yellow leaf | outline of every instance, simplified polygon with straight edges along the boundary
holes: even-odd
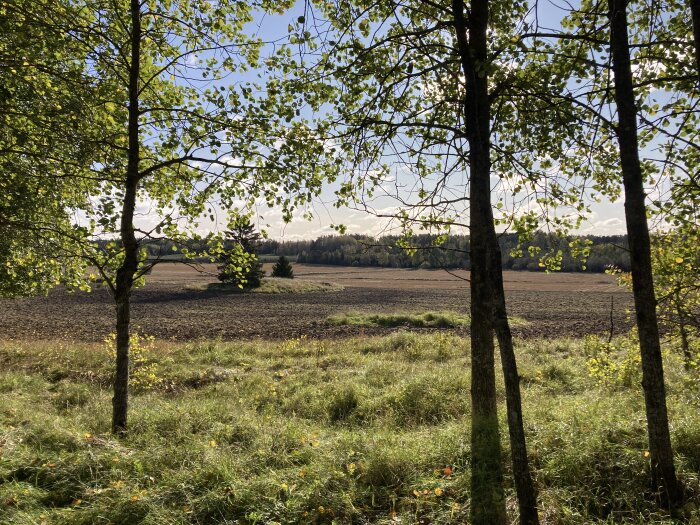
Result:
[[[442,489],[439,487],[438,487],[434,489],[434,492],[437,497],[439,497],[443,495],[443,489]]]
[[[675,261],[678,264],[682,264],[684,261],[685,260],[681,257],[677,257],[676,256]]]

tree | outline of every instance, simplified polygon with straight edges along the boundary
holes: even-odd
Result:
[[[256,231],[254,226],[249,219],[244,217],[235,221],[230,230],[226,232],[226,242],[233,245],[225,249],[219,259],[219,280],[225,283],[234,285],[240,288],[256,288],[260,286],[265,273],[262,269],[262,265],[257,256],[257,252],[261,235]]]
[[[648,217],[651,211],[646,202],[645,183],[657,184],[654,177],[666,175],[671,185],[671,195],[677,195],[681,188],[692,188],[698,149],[693,140],[697,135],[697,113],[691,87],[695,85],[695,68],[685,66],[693,55],[691,42],[683,42],[689,27],[681,22],[684,16],[674,1],[662,6],[655,2],[637,4],[633,11],[634,41],[630,43],[627,3],[610,0],[606,3],[585,2],[562,22],[569,33],[534,34],[535,38],[561,38],[555,53],[567,61],[560,66],[570,72],[572,83],[560,96],[575,103],[581,115],[580,126],[585,132],[578,147],[580,163],[585,164],[595,183],[593,190],[618,198],[621,179],[625,200],[625,211],[640,349],[652,471],[652,485],[669,507],[675,507],[682,499],[682,489],[676,477],[670,438],[656,308]],[[686,206],[672,196],[669,207],[677,210]],[[653,91],[660,88],[673,94],[660,97]],[[659,160],[648,154],[654,149],[662,155]],[[645,151],[647,159],[641,160],[640,150]],[[664,207],[659,198],[653,205]]]
[[[272,277],[284,278],[293,279],[294,275],[292,266],[288,260],[285,256],[280,256],[277,262],[273,267],[272,272]]]
[[[71,9],[63,9],[59,0],[48,0],[42,4],[55,22],[51,29],[70,42],[70,53],[43,57],[36,67],[68,67],[73,63],[89,65],[82,71],[89,81],[101,89],[87,100],[94,113],[91,124],[100,130],[97,159],[81,157],[83,164],[62,156],[56,160],[67,185],[82,189],[82,200],[74,201],[57,194],[55,209],[66,209],[78,216],[89,234],[78,255],[95,267],[114,296],[116,311],[116,370],[114,380],[112,431],[123,436],[127,430],[129,349],[131,320],[130,295],[155,262],[147,260],[145,245],[155,239],[180,240],[190,235],[203,215],[215,220],[214,202],[237,215],[257,201],[282,206],[285,219],[290,219],[295,205],[307,202],[318,189],[322,174],[333,177],[333,166],[324,166],[325,150],[302,119],[295,117],[300,104],[279,80],[261,86],[252,80],[261,67],[289,66],[288,55],[274,54],[262,66],[259,58],[266,43],[246,34],[245,27],[257,9],[278,12],[290,3],[193,0],[185,2],[146,0],[76,0],[68,3]],[[80,188],[80,172],[72,171],[77,164],[91,173],[91,186]],[[48,123],[57,124],[63,115],[48,115]],[[226,75],[238,75],[237,83],[226,83]],[[77,107],[67,112],[71,118],[81,113]],[[222,242],[219,238],[214,251],[221,251]],[[105,237],[109,242],[91,242]]]
[[[618,0],[608,0],[608,15],[610,22],[610,47],[614,77],[614,95],[618,113],[618,122],[616,129],[619,142],[622,175],[625,193],[625,213],[631,257],[631,269],[633,290],[642,361],[642,370],[651,457],[653,485],[663,492],[669,505],[674,508],[682,499],[683,490],[676,477],[668,421],[662,358],[656,311],[656,304],[651,257],[651,246],[647,220],[643,174],[639,156],[637,133],[637,114],[630,59],[626,2]]]
[[[565,159],[572,114],[567,107],[551,105],[546,93],[565,84],[563,76],[548,77],[549,70],[533,67],[507,67],[522,55],[515,36],[526,15],[523,5],[506,2],[482,2],[442,4],[431,2],[396,1],[368,5],[364,2],[321,3],[321,7],[336,29],[323,45],[307,44],[322,60],[312,71],[324,88],[311,93],[309,99],[320,106],[331,101],[338,106],[333,144],[348,161],[347,176],[338,193],[341,205],[349,203],[384,217],[396,218],[407,234],[397,243],[413,252],[413,228],[436,232],[439,245],[453,228],[469,227],[472,276],[472,397],[474,421],[472,427],[472,521],[477,522],[503,522],[505,516],[496,403],[493,335],[497,334],[506,380],[509,432],[522,523],[537,523],[536,495],[528,467],[519,395],[518,376],[502,291],[501,260],[494,222],[512,224],[518,232],[532,231],[542,219],[553,230],[566,228],[567,219],[547,213],[550,206],[560,203],[584,210],[574,186],[556,180],[552,165]],[[529,192],[521,199],[528,204],[536,198],[543,211],[522,213],[507,189]],[[492,208],[492,175],[497,177],[498,200],[496,217]],[[388,199],[398,206],[388,207]]]

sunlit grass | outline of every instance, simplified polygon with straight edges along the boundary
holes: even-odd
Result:
[[[208,341],[185,344],[157,343],[147,356],[160,380],[133,389],[128,438],[121,441],[109,435],[111,358],[104,346],[7,342],[0,345],[0,523],[43,523],[387,523],[467,523],[469,511],[470,422],[468,341],[447,331],[423,335],[402,331],[387,337],[321,341],[302,338],[276,343],[257,341],[227,343]],[[585,349],[579,341],[550,340],[518,343],[529,450],[539,490],[543,523],[672,523],[649,495],[643,398],[638,390],[627,388],[606,389],[587,374]],[[699,494],[700,430],[697,394],[685,388],[683,366],[672,358],[668,363],[669,403],[678,468],[691,494]],[[509,509],[516,508],[508,465],[506,479]],[[501,404],[503,456],[508,459],[504,408]],[[687,509],[689,524],[699,520],[692,498]],[[504,391],[499,382],[498,395],[503,403]]]
[[[470,323],[470,316],[451,311],[427,312],[372,313],[352,312],[327,317],[327,322],[333,325],[346,325],[359,326],[427,328],[453,328],[468,327]],[[520,318],[513,317],[509,319],[513,326],[521,326],[528,323]]]
[[[270,277],[265,277],[262,281],[261,286],[256,288],[243,290],[231,284],[219,283],[213,283],[198,285],[188,285],[187,289],[199,291],[205,291],[223,293],[252,293],[275,294],[293,294],[315,292],[339,292],[345,288],[341,285],[336,283],[315,281],[300,279],[293,279]]]

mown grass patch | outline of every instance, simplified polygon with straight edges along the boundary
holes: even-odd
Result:
[[[404,312],[382,313],[370,313],[352,312],[328,316],[327,323],[334,325],[343,325],[375,327],[438,328],[461,328],[468,327],[470,323],[470,316],[452,311],[428,312]],[[521,326],[528,323],[521,318],[511,317],[510,321],[512,326]]]
[[[338,292],[344,290],[343,286],[336,283],[315,281],[300,279],[291,279],[271,277],[265,277],[260,287],[251,289],[241,289],[229,284],[223,283],[212,283],[201,285],[188,285],[187,289],[198,291],[204,291],[228,294],[251,293],[276,294],[294,294],[316,292]]]
[[[158,380],[139,386],[131,396],[130,435],[121,441],[109,435],[111,394],[109,387],[111,359],[103,346],[7,342],[0,345],[0,522],[4,524],[55,523],[79,524],[322,523],[467,523],[469,512],[470,421],[468,341],[450,332],[426,334],[399,332],[388,337],[322,341],[301,338],[277,343],[261,341],[235,342],[203,341],[179,345],[156,341],[147,357]],[[636,387],[607,387],[587,372],[587,350],[579,340],[544,340],[518,343],[529,451],[540,495],[544,524],[673,523],[649,495],[643,398]],[[669,407],[680,475],[689,489],[686,523],[698,523],[700,417],[696,394],[686,389],[681,360],[668,358]],[[508,507],[515,508],[508,458],[503,385],[499,384]]]
[[[300,279],[292,279],[272,277],[267,277],[262,280],[262,285],[258,288],[251,290],[254,293],[268,293],[272,294],[283,293],[297,293],[320,292],[339,292],[345,288],[341,285],[336,283],[315,281]]]
[[[469,316],[450,311],[436,312],[428,312],[406,313],[402,312],[394,313],[368,313],[352,312],[328,316],[327,323],[334,325],[345,325],[375,327],[401,327],[424,328],[451,328],[468,327],[470,322]]]

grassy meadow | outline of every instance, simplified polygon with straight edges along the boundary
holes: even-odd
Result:
[[[403,331],[387,337],[328,340],[169,343],[140,338],[135,343],[129,438],[120,441],[109,434],[112,359],[106,345],[47,342],[4,342],[0,349],[0,524],[27,524],[382,523],[466,523],[469,515],[470,416],[468,341],[445,331],[421,335]],[[543,524],[623,523],[674,523],[656,504],[648,489],[648,460],[643,403],[636,370],[621,344],[602,361],[599,339],[518,341],[529,451],[540,496]],[[691,497],[684,510],[684,523],[700,524],[698,473],[700,469],[700,387],[672,353],[667,358],[670,415],[678,468]],[[506,471],[507,504],[513,518],[517,510],[512,481]],[[508,464],[507,428],[502,420],[503,461]],[[505,395],[500,384],[501,417]]]

